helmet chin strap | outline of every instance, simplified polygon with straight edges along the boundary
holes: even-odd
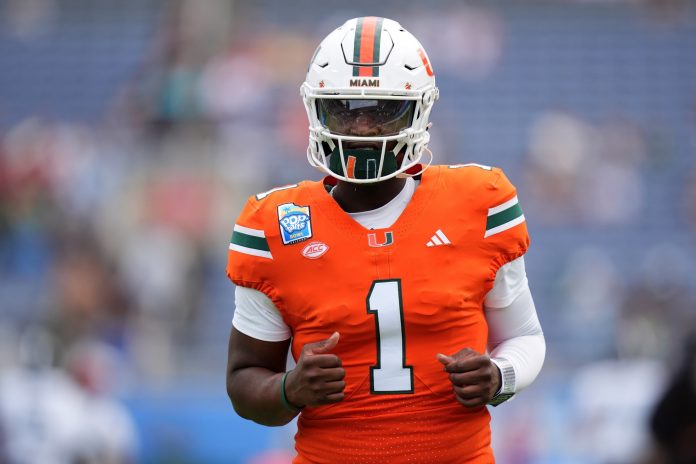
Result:
[[[395,177],[401,178],[416,177],[420,175],[424,172],[431,166],[433,159],[433,155],[430,149],[427,146],[423,147],[423,151],[427,153],[429,157],[428,163],[422,164],[418,164],[414,166],[420,166],[421,168],[420,170],[414,173],[409,173],[408,171],[400,173]]]

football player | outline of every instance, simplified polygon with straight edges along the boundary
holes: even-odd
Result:
[[[393,463],[493,463],[487,405],[500,404],[531,383],[542,367],[546,346],[526,277],[523,257],[529,243],[525,220],[515,189],[500,169],[474,164],[429,167],[429,115],[438,95],[432,66],[421,43],[394,20],[366,16],[347,21],[323,40],[312,58],[301,93],[310,122],[308,161],[327,176],[321,181],[305,181],[252,196],[236,222],[229,248],[227,275],[236,285],[236,304],[229,344],[227,389],[237,414],[264,425],[283,425],[299,414],[295,463]],[[286,370],[288,348],[297,366]]]

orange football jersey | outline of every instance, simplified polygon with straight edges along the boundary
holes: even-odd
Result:
[[[296,360],[304,344],[328,338],[336,330],[341,337],[333,353],[340,357],[346,372],[345,400],[332,405],[305,408],[299,416],[295,463],[494,463],[490,442],[489,414],[486,407],[469,409],[456,402],[450,381],[435,354],[452,354],[466,347],[485,353],[488,331],[483,311],[484,297],[493,286],[498,267],[524,254],[530,241],[514,187],[500,169],[477,165],[434,166],[425,171],[409,204],[393,226],[378,230],[366,230],[341,209],[320,182],[303,182],[251,197],[236,223],[229,250],[227,274],[235,284],[263,291],[274,303],[292,332],[292,353]]]

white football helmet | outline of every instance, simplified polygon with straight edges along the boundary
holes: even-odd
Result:
[[[309,144],[307,152],[309,163],[323,172],[343,181],[358,183],[374,183],[397,176],[418,164],[429,141],[428,122],[432,107],[439,94],[428,56],[418,40],[393,20],[375,17],[352,18],[328,35],[320,44],[311,60],[305,82],[301,85],[301,93],[309,120]]]

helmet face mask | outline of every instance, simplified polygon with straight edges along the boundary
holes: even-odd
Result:
[[[310,123],[307,156],[311,165],[340,180],[357,183],[373,183],[400,175],[419,162],[429,140],[428,121],[432,105],[438,97],[438,91],[428,59],[419,41],[394,21],[382,18],[368,17],[351,19],[328,35],[322,42],[313,57],[301,93]]]

